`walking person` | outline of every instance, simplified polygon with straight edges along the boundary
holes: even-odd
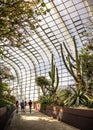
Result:
[[[26,109],[27,104],[26,100],[25,103],[25,107]]]
[[[21,105],[21,112],[24,111],[25,113],[25,103],[23,99],[20,105]]]
[[[32,101],[30,99],[29,103],[29,107],[30,111],[31,114],[32,105]]]
[[[27,102],[25,100],[25,113],[26,111]]]
[[[16,113],[18,113],[18,111],[19,103],[17,99],[16,104]]]

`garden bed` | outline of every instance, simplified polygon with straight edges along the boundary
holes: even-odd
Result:
[[[63,111],[62,121],[68,124],[78,128],[81,130],[93,130],[93,109],[84,108],[80,109],[82,108],[75,108],[77,109],[73,108],[64,108]]]
[[[0,130],[4,130],[5,127],[7,122],[9,119],[12,113],[15,109],[15,106],[11,106],[9,107],[4,107],[0,108]]]
[[[62,108],[61,106],[51,106],[47,105],[45,110],[44,110],[40,108],[40,104],[38,105],[39,107],[39,109],[36,109],[39,111],[58,120],[68,124],[75,127],[80,129],[81,130],[93,130],[93,109],[90,109],[86,107],[85,108],[81,107],[77,108],[64,108],[66,107]]]

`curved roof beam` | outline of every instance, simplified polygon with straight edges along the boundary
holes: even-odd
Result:
[[[12,48],[13,51],[16,52],[14,53],[14,58],[15,58],[15,53],[17,58],[17,61],[19,61],[19,63],[17,62],[17,64],[20,64],[20,68],[22,70],[22,80],[21,80],[21,85],[22,85],[21,90],[23,92],[21,93],[21,98],[23,98],[26,99],[26,87],[27,87],[27,73],[28,73],[28,69],[30,70],[29,64],[26,58],[24,58],[24,53],[23,54],[21,50],[20,51],[18,49],[17,50],[15,50]],[[25,77],[25,82],[24,82],[24,77]],[[18,51],[19,51],[19,54]],[[21,53],[20,52],[21,51]],[[24,84],[24,83],[26,83]],[[18,55],[18,56],[17,55]],[[21,64],[20,63],[21,63]],[[23,93],[24,93],[24,94]]]
[[[41,75],[41,67],[40,67],[41,63],[43,63],[45,69],[45,62],[44,62],[44,56],[41,53],[40,54],[38,49],[36,49],[35,44],[37,46],[38,45],[39,48],[42,48],[39,46],[38,42],[35,40],[35,38],[33,38],[34,37],[34,35],[33,36],[27,32],[27,30],[24,28],[24,32],[26,32],[30,39],[28,39],[34,41],[34,43],[32,44],[31,41],[29,41],[30,44],[29,45],[31,46],[32,50],[31,49],[28,50],[31,52],[31,54],[33,54],[33,56],[37,59],[38,62],[39,68],[40,69],[40,75]],[[40,61],[42,59],[43,62],[40,62]],[[35,56],[39,54],[39,56]],[[27,39],[24,37],[24,39]],[[41,49],[42,51],[44,51]],[[26,44],[25,45],[26,46]],[[32,51],[32,50],[34,50]],[[39,57],[40,57],[40,58]],[[38,58],[39,58],[39,59]]]
[[[19,84],[18,76],[19,78],[20,76],[18,72],[21,71],[17,69],[20,69],[16,66],[15,68],[15,63],[11,61],[9,61],[9,58],[7,62],[4,58],[3,60],[3,64],[5,64],[9,65],[9,66],[11,70],[9,71],[14,70],[15,74],[15,76],[13,72],[12,74],[16,77],[15,78],[17,78],[17,81],[15,81],[15,80],[14,78],[13,84],[12,88],[13,86],[14,88],[17,87],[16,90],[17,93],[15,94],[18,95],[18,91],[17,88],[19,87],[15,86],[14,82],[16,82],[18,83],[15,85]],[[14,94],[14,91],[13,92]]]

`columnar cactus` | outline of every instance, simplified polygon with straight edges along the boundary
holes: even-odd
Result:
[[[58,69],[55,64],[53,58],[53,54],[52,54],[51,67],[51,71],[49,71],[49,75],[51,80],[51,87],[49,88],[48,89],[52,95],[55,94],[58,87],[59,82]]]
[[[72,56],[72,55],[67,47],[63,41],[63,45],[61,44],[60,45],[61,49],[61,53],[64,64],[69,73],[73,76],[74,80],[75,80],[78,87],[84,87],[85,85],[85,83],[83,79],[82,72],[82,67],[81,67],[79,55],[76,44],[75,37],[73,39],[75,54],[75,56]],[[65,51],[66,49],[67,56],[64,55],[63,51],[63,46],[64,46]]]

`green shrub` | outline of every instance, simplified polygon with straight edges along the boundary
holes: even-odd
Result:
[[[0,99],[0,108],[3,107],[10,105],[13,105],[13,103],[9,101],[4,99]]]
[[[82,89],[76,88],[70,88],[72,89],[72,93],[64,102],[65,106],[77,106],[75,107],[82,106],[80,105],[86,106],[88,101],[87,97],[85,95],[85,91],[80,90]]]
[[[42,102],[44,103],[41,103],[41,108],[42,110],[46,110],[46,102]]]

